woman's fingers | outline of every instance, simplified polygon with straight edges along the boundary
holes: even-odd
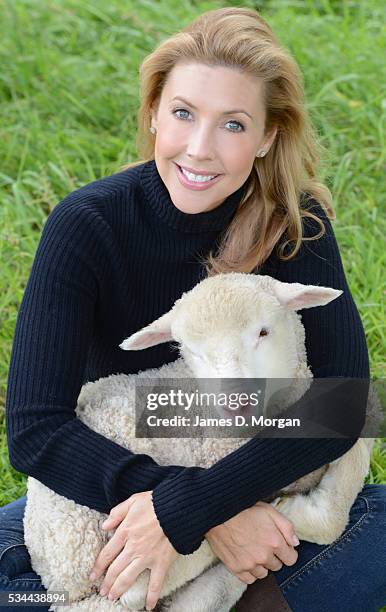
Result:
[[[268,503],[259,501],[255,504],[258,506],[264,507],[269,513],[278,528],[281,532],[287,543],[291,547],[299,545],[299,540],[295,533],[294,527],[292,523],[278,510]]]
[[[292,547],[299,545],[300,542],[295,532],[293,524],[289,521],[278,511],[272,508],[273,512],[272,517],[275,523],[280,530],[288,545]]]
[[[283,567],[283,563],[281,562],[279,558],[272,554],[265,562],[264,560],[264,565],[259,565],[256,567],[261,568],[262,568],[266,570],[271,570],[272,572],[276,572]],[[260,578],[260,576],[257,577]],[[265,578],[265,576],[262,577]]]
[[[265,567],[261,565],[257,565],[255,569],[251,570],[250,573],[253,574],[254,577],[258,579],[264,579],[268,574],[268,569]]]
[[[280,559],[276,556],[272,555],[271,559],[264,564],[264,566],[267,570],[276,571],[280,570],[283,566],[283,564]]]
[[[101,576],[104,572],[106,568],[113,562],[122,550],[124,548],[125,542],[123,542],[118,530],[104,547],[98,556],[94,564],[92,571],[90,575],[90,580],[95,580]]]
[[[120,521],[118,518],[109,517],[102,523],[101,528],[104,530],[110,530],[115,528],[116,526]]]
[[[235,574],[240,580],[246,584],[252,584],[256,581],[258,577],[254,575],[250,572],[245,571]]]
[[[100,591],[101,595],[108,594],[110,600],[118,598],[130,588],[141,573],[146,569],[150,569],[152,576],[148,594],[148,606],[154,607],[159,597],[166,573],[173,560],[177,557],[177,553],[165,535],[160,525],[154,510],[152,499],[152,490],[134,495],[111,511],[111,520],[122,521],[111,539],[104,547],[100,553],[94,565],[95,578],[99,577],[105,570],[109,566]],[[89,579],[94,579],[91,575]]]
[[[129,510],[131,503],[131,496],[129,499],[125,500],[116,506],[110,511],[109,515],[106,519],[102,525],[102,529],[106,529],[110,530],[117,526],[126,516]]]
[[[128,552],[124,549],[111,564],[108,569],[105,576],[100,588],[100,593],[102,596],[108,593],[116,581],[118,577],[134,560],[136,561],[139,559],[133,559]]]
[[[100,592],[101,595],[108,595],[109,599],[117,599],[131,587],[139,576],[146,568],[146,564],[140,559],[136,559],[130,563],[122,554],[119,563],[113,564],[109,570],[110,575],[104,583],[104,587]],[[162,565],[159,565],[151,570],[146,601],[146,609],[150,610],[155,607],[159,598],[165,579],[167,568]]]
[[[110,588],[108,594],[108,599],[117,599],[131,587],[134,583],[137,578],[146,568],[142,560],[138,559],[135,559],[119,574]]]
[[[278,558],[274,556],[272,560],[268,562],[264,565],[257,565],[253,570],[238,573],[237,577],[245,583],[251,584],[257,580],[255,579],[264,579],[268,574],[268,570],[277,571],[282,568],[283,564],[281,562]]]
[[[295,548],[288,546],[283,540],[283,545],[278,548],[275,552],[275,554],[284,565],[291,566],[297,562],[298,554]]]
[[[90,574],[89,580],[94,581],[102,575],[108,565],[115,559],[122,549],[124,545],[123,541],[119,546],[119,533],[116,532],[102,550],[96,560]],[[110,514],[101,526],[105,530],[110,530],[118,527],[125,518],[131,505],[131,497],[116,506],[111,510]]]
[[[275,549],[275,554],[280,560],[280,561],[289,566],[294,565],[298,559],[298,554],[294,547],[300,543],[294,531],[293,524],[287,519],[277,510],[270,505],[264,502],[258,502],[256,505],[263,507],[268,511],[276,527],[280,531],[282,543]]]
[[[148,591],[146,601],[146,609],[151,610],[155,607],[159,598],[164,582],[168,567],[166,567],[163,565],[159,565],[152,569],[151,568],[151,573],[148,587]]]

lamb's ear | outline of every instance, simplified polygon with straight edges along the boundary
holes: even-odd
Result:
[[[274,294],[282,305],[291,310],[299,310],[304,308],[308,308],[325,305],[332,301],[341,295],[344,291],[331,288],[311,285],[306,285],[299,283],[287,283],[276,280],[273,286]]]
[[[127,338],[118,346],[125,350],[141,350],[172,340],[171,327],[172,321],[175,315],[175,311],[173,309],[153,322]]]

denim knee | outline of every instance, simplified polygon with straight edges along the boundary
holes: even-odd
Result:
[[[32,570],[30,556],[24,542],[24,531],[23,520],[26,500],[26,496],[24,496],[0,508],[0,578],[2,587],[9,581],[21,581],[19,587],[25,582],[25,586],[28,590],[28,585],[34,583],[41,583],[41,578]]]
[[[386,579],[384,570],[386,562],[386,485],[369,484],[363,487],[350,511],[350,521],[342,535],[332,545],[322,546],[306,542],[300,543],[298,563],[291,568],[285,567],[274,575],[284,596],[291,607],[296,612],[311,609],[316,612],[331,612],[337,609],[347,612],[374,612],[386,604]]]
[[[360,493],[361,496],[365,497],[368,503],[371,510],[374,511],[386,512],[386,484],[366,484]]]

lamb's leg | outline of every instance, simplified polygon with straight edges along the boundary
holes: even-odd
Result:
[[[242,596],[248,586],[231,573],[224,564],[220,562],[200,575],[185,586],[181,588],[160,605],[160,612],[228,612]]]
[[[293,523],[296,535],[301,539],[323,545],[332,543],[342,534],[349,520],[349,512],[358,494],[361,490],[369,468],[372,441],[368,439],[359,439],[347,453],[331,463],[317,487],[307,494],[298,494],[292,497],[281,497],[271,502],[285,517]]]

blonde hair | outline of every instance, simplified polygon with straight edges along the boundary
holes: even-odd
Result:
[[[319,239],[325,231],[323,222],[303,205],[312,197],[320,203],[329,218],[335,218],[330,190],[317,179],[316,168],[320,160],[319,145],[305,106],[302,74],[295,60],[278,42],[268,24],[253,9],[233,7],[207,11],[183,29],[160,44],[142,63],[140,69],[140,86],[141,102],[138,114],[137,149],[143,160],[124,165],[123,169],[154,159],[154,138],[149,131],[152,107],[156,106],[169,73],[181,61],[202,63],[206,65],[235,68],[262,80],[266,113],[265,134],[276,125],[277,133],[274,143],[264,158],[255,158],[252,170],[246,182],[246,187],[236,212],[224,235],[216,253],[210,253],[204,263],[209,276],[223,272],[235,271],[250,273],[263,264],[284,234],[286,238],[277,250],[280,259],[287,260],[295,256],[303,240]],[[307,238],[303,236],[303,221],[304,217],[313,218],[321,228],[318,234]],[[293,243],[293,250],[285,255],[284,250]]]

